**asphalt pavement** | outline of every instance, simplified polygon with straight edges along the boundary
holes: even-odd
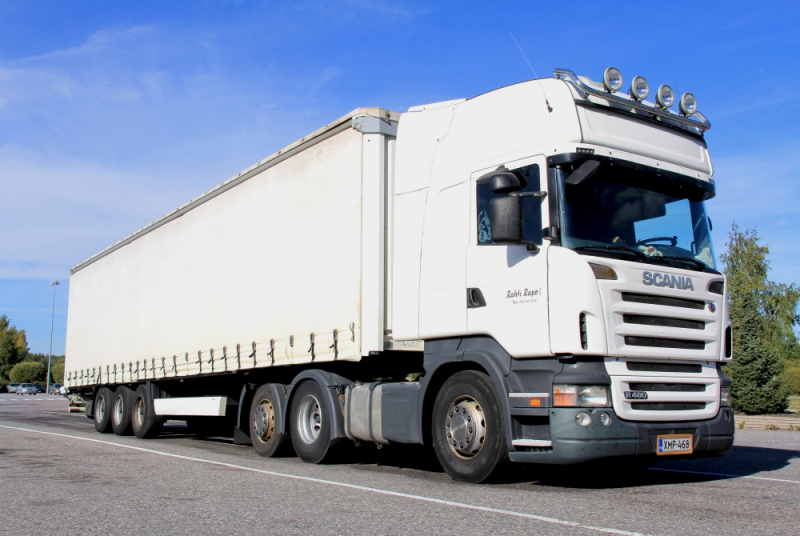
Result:
[[[262,459],[248,446],[239,446],[224,438],[197,439],[180,422],[170,422],[160,438],[151,440],[96,434],[92,421],[77,413],[68,413],[66,399],[52,395],[22,396],[0,393],[0,534],[398,534],[402,533],[473,534],[609,534],[800,534],[800,432],[738,430],[734,450],[728,457],[702,460],[662,461],[643,473],[609,474],[594,467],[552,467],[508,465],[495,483],[480,485],[456,484],[445,475],[425,448],[354,448],[345,462],[332,465],[308,465],[293,457]]]

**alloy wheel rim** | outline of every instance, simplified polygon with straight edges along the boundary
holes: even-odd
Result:
[[[307,395],[302,401],[300,405],[297,417],[297,427],[301,440],[307,444],[311,444],[315,442],[319,435],[322,425],[322,415],[319,401],[312,395]]]

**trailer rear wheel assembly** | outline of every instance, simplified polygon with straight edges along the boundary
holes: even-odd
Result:
[[[267,386],[262,386],[255,392],[249,414],[249,429],[252,445],[258,454],[265,457],[270,457],[278,453],[285,439],[285,434],[277,429],[278,410],[273,399],[273,391]]]
[[[133,400],[133,391],[125,386],[118,386],[113,398],[113,405],[111,408],[111,422],[113,430],[116,435],[130,435],[132,432],[132,426],[131,421],[132,413],[131,409]]]
[[[331,448],[335,442],[331,438],[331,426],[332,416],[326,404],[323,389],[316,381],[312,380],[301,383],[292,399],[290,424],[292,441],[295,451],[302,460],[308,463],[319,463],[331,455]]]
[[[96,431],[103,433],[110,433],[112,429],[111,415],[112,409],[112,393],[107,387],[101,387],[98,391],[94,403],[94,420]]]
[[[131,418],[133,431],[136,437],[141,439],[146,438],[153,438],[157,436],[161,430],[164,420],[156,416],[152,401],[145,385],[140,385],[136,390],[133,400]]]
[[[507,453],[504,425],[500,403],[490,379],[486,374],[470,370],[456,373],[445,382],[438,394],[434,405],[432,419],[432,440],[437,457],[445,472],[455,480],[465,482],[478,483],[489,477],[497,465],[504,461]]]

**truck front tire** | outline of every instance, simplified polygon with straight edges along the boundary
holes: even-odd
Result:
[[[131,435],[132,431],[132,426],[131,421],[132,413],[133,391],[127,387],[123,386],[118,386],[113,399],[113,404],[111,412],[111,421],[113,430],[115,434],[120,436],[125,435]]]
[[[100,433],[110,433],[112,430],[111,416],[113,401],[113,397],[111,391],[105,387],[101,387],[98,391],[94,403],[94,420],[96,431]]]
[[[331,456],[331,448],[335,442],[331,440],[331,426],[333,417],[330,413],[326,404],[323,389],[316,381],[310,380],[299,384],[292,400],[290,418],[291,439],[296,453],[304,462],[318,464]]]
[[[272,457],[280,451],[285,439],[285,433],[277,431],[277,413],[279,406],[273,398],[273,391],[267,386],[261,386],[256,391],[251,405],[248,420],[249,433],[253,447],[258,454],[265,457]]]
[[[131,420],[133,431],[136,437],[140,439],[151,438],[157,437],[161,430],[164,420],[156,415],[154,410],[153,403],[149,396],[145,385],[140,385],[136,390],[133,398],[133,402],[131,406]]]
[[[446,473],[456,481],[478,483],[488,478],[496,467],[506,459],[508,453],[502,409],[494,385],[486,374],[471,370],[456,373],[444,383],[435,400],[432,417],[432,443],[438,459]]]

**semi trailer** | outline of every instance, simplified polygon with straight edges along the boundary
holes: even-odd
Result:
[[[642,467],[656,460],[725,455],[732,449],[734,430],[729,381],[719,368],[733,357],[724,278],[716,264],[706,203],[716,192],[705,134],[711,126],[689,92],[678,99],[669,86],[659,86],[652,103],[647,80],[637,75],[626,95],[620,71],[609,67],[600,82],[558,68],[552,78],[526,81],[471,98],[413,107],[403,114],[379,108],[359,108],[275,153],[71,269],[64,381],[74,399],[83,399],[98,432],[156,437],[167,419],[182,419],[197,434],[227,433],[267,457],[292,449],[304,462],[322,463],[350,444],[419,444],[431,446],[445,471],[456,480],[481,483],[501,462],[571,464],[593,461]]]

